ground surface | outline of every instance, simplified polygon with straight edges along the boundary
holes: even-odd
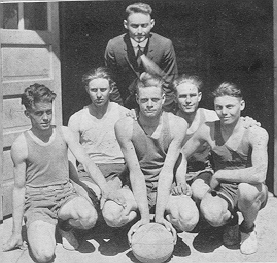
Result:
[[[207,262],[277,262],[277,198],[271,195],[266,207],[260,211],[257,222],[259,242],[259,249],[257,253],[247,256],[241,254],[238,248],[228,249],[222,243],[222,232],[218,229],[209,229],[194,233],[179,233],[177,242],[172,257],[166,262],[174,263]],[[107,263],[111,262],[119,263],[138,262],[134,257],[128,243],[126,236],[126,231],[121,231],[105,228],[101,225],[91,233],[82,234],[82,242],[78,251],[67,251],[63,248],[58,238],[55,263]],[[7,252],[2,252],[2,243],[1,241],[0,263],[32,263],[33,261],[28,250],[23,251],[19,249]],[[12,222],[11,218],[5,220],[0,226],[0,237],[4,241],[11,235]]]

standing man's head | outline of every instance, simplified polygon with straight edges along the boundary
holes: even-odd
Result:
[[[31,121],[32,127],[38,130],[45,130],[49,129],[51,125],[52,115],[52,101],[56,98],[56,94],[43,85],[35,83],[36,84],[31,85],[26,89],[22,95],[22,104],[26,107],[25,114]]]
[[[175,92],[176,100],[179,110],[183,112],[185,114],[192,114],[196,112],[197,110],[202,97],[202,93],[201,91],[203,84],[202,80],[197,76],[191,76],[183,74],[179,77],[173,82],[173,88]]]
[[[90,71],[82,77],[82,81],[85,87],[86,92],[88,93],[91,99],[93,105],[97,107],[101,107],[106,106],[109,102],[109,97],[115,84],[111,78],[111,77],[107,69],[103,67],[99,67]]]
[[[220,121],[223,125],[227,125],[234,124],[239,120],[241,112],[245,107],[245,103],[242,97],[241,90],[236,86],[238,85],[228,82],[224,82],[217,87],[213,93],[214,99],[214,107],[217,114],[220,120]]]
[[[153,76],[147,73],[143,73],[140,78],[140,80],[137,85],[136,94],[136,100],[138,104],[140,109],[140,113],[146,117],[153,118],[151,117],[156,117],[160,115],[162,111],[162,107],[164,103],[165,99],[165,95],[163,89],[163,81],[159,77]]]
[[[151,8],[148,4],[142,3],[136,3],[129,5],[126,9],[127,17],[125,21],[124,19],[124,27],[128,30],[130,37],[139,43],[143,41],[148,38],[151,30],[155,24],[155,20],[151,18],[152,9]]]

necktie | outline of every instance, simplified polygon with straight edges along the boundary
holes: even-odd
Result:
[[[138,47],[137,56],[137,62],[139,68],[141,64],[141,55],[143,55],[143,53],[142,49],[140,45],[136,46]]]

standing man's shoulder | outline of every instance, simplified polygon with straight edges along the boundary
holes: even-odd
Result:
[[[151,33],[150,37],[150,41],[154,41],[159,42],[163,44],[166,44],[171,45],[172,43],[172,41],[168,38],[161,35],[157,33]]]
[[[120,45],[121,44],[122,46],[122,41],[123,43],[126,36],[126,33],[119,35],[112,38],[108,41],[107,47],[117,47],[118,49],[118,45]]]

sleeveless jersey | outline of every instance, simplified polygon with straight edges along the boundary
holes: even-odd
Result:
[[[239,144],[238,149],[234,150],[226,145],[221,133],[220,128],[220,122],[216,121],[215,123],[214,138],[216,146],[211,151],[215,169],[215,171],[220,170],[229,169],[227,170],[237,169],[241,169],[246,168],[251,166],[251,153],[252,149],[248,142],[248,129],[245,129],[243,135]]]
[[[73,130],[77,129],[80,134],[80,144],[84,147],[85,151],[95,163],[103,163],[101,164],[110,163],[125,163],[124,157],[115,136],[114,127],[115,123],[121,118],[126,116],[126,115],[129,110],[113,102],[110,102],[110,108],[107,112],[102,119],[98,119],[94,116],[90,114],[88,106],[86,106],[81,110],[72,115],[69,121],[69,129],[72,125]]]
[[[31,136],[28,131],[24,132],[25,137],[27,142],[28,150],[28,156],[26,161],[27,165],[26,172],[26,186],[35,187],[42,187],[51,185],[64,184],[69,181],[68,154],[68,147],[65,141],[60,128],[54,128],[56,132],[55,133],[55,138],[52,142],[48,143],[42,143],[40,144],[34,140]]]
[[[195,153],[189,157],[187,165],[187,180],[191,180],[193,178],[198,175],[198,172],[206,170],[211,170],[211,166],[209,160],[210,147],[207,143],[203,143],[205,144],[200,147],[199,147]],[[198,108],[197,112],[198,114],[198,119],[196,123],[192,123],[191,127],[188,128],[186,134],[185,138],[185,142],[187,142],[193,136],[200,126],[206,122],[212,122],[218,120],[218,118],[215,112],[215,111],[202,108]],[[179,117],[181,114],[176,113]]]
[[[136,152],[142,173],[144,174],[146,185],[148,188],[155,189],[157,188],[159,175],[163,167],[166,156],[171,140],[169,122],[169,118],[172,113],[162,112],[162,128],[159,138],[153,138],[156,136],[147,135],[139,123],[139,121],[133,121],[133,130],[132,141],[135,147]]]

